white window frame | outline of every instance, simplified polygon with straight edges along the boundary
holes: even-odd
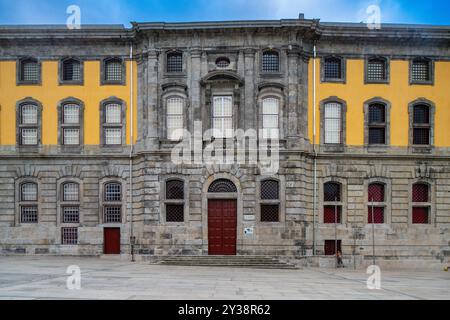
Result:
[[[213,130],[213,136],[216,138],[233,138],[233,95],[213,95],[212,112],[212,124],[211,126]],[[230,101],[229,107],[230,107],[229,114],[224,112],[225,110],[225,102],[228,98]],[[216,105],[216,101],[220,101],[221,110],[220,114],[215,112],[218,105]],[[220,120],[221,125],[221,129],[216,127],[216,120]],[[229,121],[230,126],[226,129],[227,118]]]

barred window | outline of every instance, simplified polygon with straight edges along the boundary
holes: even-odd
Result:
[[[25,205],[27,206],[22,206],[20,207],[21,211],[21,222],[24,223],[37,223],[38,221],[38,210],[37,205]]]
[[[64,129],[63,130],[63,144],[66,145],[78,145],[80,144],[79,137],[80,136],[78,128],[66,128]]]
[[[385,217],[384,218],[386,205],[385,202],[385,186],[383,183],[379,183],[375,182],[368,185],[368,200],[369,204],[368,209],[368,224],[374,223],[379,224],[384,223]]]
[[[105,131],[105,144],[108,145],[120,145],[122,140],[122,129],[120,128],[106,128]]]
[[[21,186],[21,195],[20,200],[23,201],[37,201],[38,187],[36,183],[30,183],[23,183]]]
[[[330,223],[341,223],[341,206],[335,205],[337,206],[330,206],[326,205],[325,207],[324,205],[324,222],[325,224]]]
[[[166,69],[168,73],[181,73],[183,70],[183,62],[182,53],[180,52],[171,52],[167,54],[166,59],[167,59],[166,64]]]
[[[34,59],[25,59],[27,60],[22,60],[20,63],[20,75],[19,77],[20,81],[34,83],[39,82],[40,78],[40,69],[38,61]]]
[[[369,144],[386,144],[386,106],[383,104],[379,104],[377,103],[369,105],[369,113],[368,118],[369,126],[368,130],[369,140]]]
[[[120,201],[122,200],[122,196],[121,183],[112,182],[110,183],[105,184],[104,196],[104,200],[107,201]]]
[[[329,202],[337,202],[341,201],[341,184],[339,183],[333,182],[329,182],[324,184],[324,201]]]
[[[79,124],[80,106],[76,104],[72,103],[68,103],[63,106],[63,124]]]
[[[82,77],[81,76],[81,65],[80,61],[73,59],[67,59],[62,62],[62,80],[65,81],[81,81]]]
[[[63,223],[79,223],[79,207],[77,206],[64,206],[65,207],[62,207],[63,220],[62,218]]]
[[[279,204],[262,204],[261,207],[261,222],[278,222],[279,220]]]
[[[277,51],[271,50],[267,50],[269,51],[264,51],[262,55],[262,71],[265,72],[278,72],[280,71],[279,60],[279,55]]]
[[[183,111],[184,99],[180,97],[173,97],[167,99],[167,117],[166,121],[167,125],[167,138],[173,140],[180,140],[183,136],[182,132],[183,126]]]
[[[276,180],[265,180],[261,182],[261,199],[266,200],[272,200],[279,199],[279,182]]]
[[[324,109],[324,124],[325,126],[324,130],[325,140],[325,144],[342,144],[342,104],[334,102],[330,102],[325,104]]]
[[[221,57],[217,59],[215,63],[218,68],[227,68],[230,64],[230,60],[228,58],[224,57]]]
[[[63,227],[62,229],[61,227],[62,239],[62,244],[65,245],[74,245],[78,243],[78,228],[76,227]]]
[[[263,139],[277,139],[279,136],[279,110],[280,100],[277,98],[270,97],[262,100],[262,119]]]
[[[231,138],[233,134],[233,119],[232,100],[232,96],[214,96],[213,101],[213,111],[212,115],[213,117],[212,121],[214,137],[219,138]]]
[[[184,204],[166,204],[166,222],[183,222],[184,220]]]
[[[20,131],[19,144],[22,145],[38,145],[38,139],[38,106],[35,104],[29,103],[25,103],[20,106],[19,111],[19,116],[20,120],[19,125],[19,133]]]
[[[422,202],[420,203],[425,203],[429,202],[429,185],[421,183],[418,183],[413,185],[413,189],[412,202],[416,202],[417,203]]]
[[[111,124],[120,124],[122,120],[121,117],[121,105],[116,103],[110,103],[105,106],[105,109],[106,123]]]
[[[104,105],[104,121],[103,125],[104,145],[122,145],[123,134],[122,113],[122,105],[119,103],[108,103]]]
[[[104,222],[107,223],[120,223],[122,222],[122,218],[121,211],[122,207],[118,205],[112,206],[108,206],[110,205],[104,207]]]
[[[387,62],[383,59],[379,58],[373,58],[368,60],[367,69],[367,79],[370,81],[382,81],[387,79],[386,70],[386,66]]]
[[[20,130],[21,134],[21,145],[37,145],[38,143],[38,137],[37,139],[38,133],[37,128],[23,128]]]
[[[184,199],[184,182],[180,180],[168,180],[166,183],[166,199]]]
[[[38,120],[38,106],[34,104],[25,104],[21,106],[21,124],[36,124],[37,126]]]
[[[427,183],[417,183],[412,186],[412,200],[413,204],[412,211],[412,224],[426,224],[430,223],[430,210],[431,212],[430,195],[429,193],[430,187]]]
[[[227,179],[217,179],[211,183],[208,189],[208,192],[215,193],[232,193],[237,192],[237,188],[233,182]]]
[[[415,224],[428,224],[429,222],[429,207],[413,207],[412,214],[412,223]]]
[[[121,59],[114,58],[106,61],[105,62],[105,80],[109,82],[121,82],[123,77],[122,72],[123,64]]]
[[[430,118],[430,110],[429,106],[425,105],[415,105],[413,108],[413,145],[430,145],[430,133],[431,129]]]
[[[343,78],[342,69],[343,71],[342,65],[342,61],[340,58],[330,57],[324,59],[324,76],[325,80],[339,80]]]
[[[412,81],[422,82],[426,82],[431,81],[431,61],[424,59],[416,59],[412,61],[411,70],[411,77]]]
[[[63,201],[79,201],[79,185],[76,183],[71,182],[63,184]]]

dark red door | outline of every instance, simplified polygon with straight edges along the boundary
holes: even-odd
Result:
[[[120,228],[104,228],[104,254],[120,254]]]
[[[208,250],[210,255],[236,255],[236,240],[237,218],[237,209],[236,200],[208,200],[208,243],[209,245]]]

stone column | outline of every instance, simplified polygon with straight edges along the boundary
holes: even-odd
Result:
[[[241,103],[240,108],[245,108],[239,112],[241,116],[239,120],[239,127],[245,130],[250,129],[258,129],[257,126],[256,119],[257,111],[255,95],[255,85],[254,81],[255,77],[254,71],[255,57],[255,49],[251,48],[247,48],[243,51],[244,59],[244,104]]]
[[[202,121],[201,94],[201,90],[200,86],[201,76],[201,60],[202,52],[199,47],[195,47],[190,51],[191,65],[190,75],[191,79],[190,84],[191,113],[190,119],[192,120],[188,125],[188,129],[192,134],[194,131],[194,121]]]
[[[147,88],[146,93],[147,97],[147,106],[148,110],[147,115],[147,131],[146,141],[145,145],[146,149],[154,149],[158,148],[159,130],[158,103],[159,99],[158,78],[158,60],[159,54],[156,49],[152,49],[148,51],[147,64]]]
[[[303,139],[306,132],[306,123],[302,123],[299,118],[300,115],[299,110],[299,71],[299,59],[300,51],[297,45],[289,45],[286,50],[287,60],[287,75],[288,79],[287,90],[286,113],[287,125],[285,128],[285,133],[288,148],[296,148],[303,144]],[[301,127],[299,129],[299,123]]]

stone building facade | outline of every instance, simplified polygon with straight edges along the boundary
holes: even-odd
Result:
[[[449,79],[450,67],[450,27],[383,25],[380,30],[369,30],[365,25],[329,23],[303,19],[295,20],[200,23],[134,23],[130,30],[116,26],[90,26],[71,31],[60,27],[38,28],[0,27],[0,248],[2,253],[97,255],[112,253],[130,254],[131,249],[139,256],[230,254],[299,257],[333,255],[338,247],[345,256],[371,261],[375,239],[376,258],[382,261],[418,261],[439,264],[449,260],[450,244],[450,136],[444,126],[450,119]],[[279,137],[278,170],[267,175],[257,163],[173,163],[173,151],[180,143],[177,127],[194,133],[201,124],[197,146],[202,150],[213,142],[228,142],[227,149],[235,147],[237,138],[220,131],[207,138],[201,134],[208,129],[257,130],[260,144],[266,129],[275,129]]]

